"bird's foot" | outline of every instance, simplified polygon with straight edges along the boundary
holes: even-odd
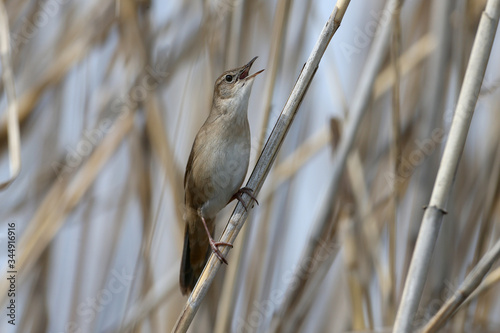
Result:
[[[206,232],[209,239],[209,243],[212,250],[219,260],[223,263],[227,265],[228,263],[227,261],[221,252],[218,248],[218,246],[228,246],[232,248],[234,246],[230,243],[222,242],[215,242],[212,236],[211,235],[206,222],[205,219],[201,213],[200,215],[201,219]]]
[[[252,189],[248,187],[244,187],[240,189],[232,196],[234,197],[230,200],[232,200],[236,199],[242,204],[246,211],[248,211],[247,206],[244,202],[242,196],[242,194],[246,194],[250,196],[252,200],[254,200],[259,206],[259,203],[256,198],[253,194],[253,189]]]
[[[221,252],[218,248],[220,246],[228,246],[232,248],[234,246],[230,243],[222,242],[215,242],[213,238],[209,236],[209,240],[211,248],[214,253],[221,262],[227,265],[228,263],[227,261]]]

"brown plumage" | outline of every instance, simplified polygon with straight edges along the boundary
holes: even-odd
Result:
[[[222,262],[227,264],[226,260],[219,251],[218,246],[232,246],[231,244],[215,242],[212,237],[215,230],[215,215],[234,198],[239,199],[242,192],[249,194],[249,188],[240,189],[245,177],[248,167],[250,151],[250,132],[247,116],[248,102],[254,78],[260,71],[250,76],[248,75],[251,66],[257,57],[244,66],[224,72],[215,82],[211,112],[196,136],[187,164],[184,181],[185,197],[185,218],[186,224],[184,246],[180,272],[180,285],[183,295],[191,292],[197,281],[212,250]]]

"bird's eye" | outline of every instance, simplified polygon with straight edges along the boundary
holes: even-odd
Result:
[[[226,75],[226,76],[225,78],[226,82],[231,82],[233,78],[234,77],[230,75]]]

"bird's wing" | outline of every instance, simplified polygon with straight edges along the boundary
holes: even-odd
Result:
[[[193,144],[187,164],[184,179],[184,189],[186,186],[187,180],[192,169],[194,157],[194,148],[196,144],[196,139],[193,143]]]

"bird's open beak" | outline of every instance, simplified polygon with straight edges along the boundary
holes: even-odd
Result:
[[[249,72],[251,67],[254,62],[258,57],[256,56],[247,64],[243,67],[243,70],[239,76],[239,79],[247,79],[252,78],[261,73],[265,70],[264,69],[257,72],[250,76],[249,77]]]

